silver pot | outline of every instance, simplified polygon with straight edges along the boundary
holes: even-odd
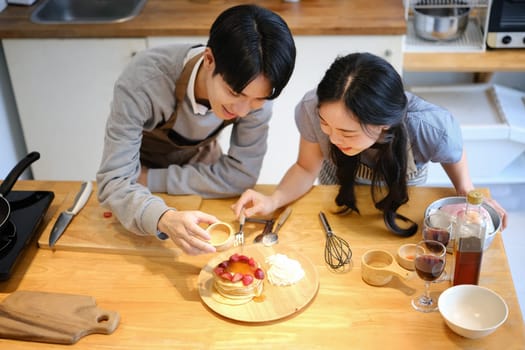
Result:
[[[423,39],[428,40],[437,41],[441,40],[445,41],[457,39],[463,34],[467,26],[470,12],[470,8],[466,7],[435,8],[423,7],[417,7],[417,4],[414,8],[414,25],[416,35]]]
[[[491,206],[487,203],[483,202],[482,206],[488,213],[492,221],[492,227],[488,226],[487,228],[489,232],[486,233],[485,241],[484,246],[484,250],[488,249],[493,240],[495,236],[501,229],[502,219],[498,212]],[[439,199],[435,201],[428,206],[425,211],[425,217],[434,212],[438,211],[443,207],[447,205],[465,204],[466,202],[465,197],[457,196],[452,197],[447,197]],[[456,218],[455,214],[452,218],[454,226]]]

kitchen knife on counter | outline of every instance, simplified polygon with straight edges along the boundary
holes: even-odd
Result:
[[[93,186],[91,181],[86,181],[82,183],[80,190],[76,196],[73,205],[68,209],[60,214],[50,234],[49,241],[49,246],[53,247],[65,230],[73,218],[84,206],[88,200],[93,190]]]

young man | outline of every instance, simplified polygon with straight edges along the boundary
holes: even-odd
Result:
[[[147,50],[137,55],[116,82],[111,111],[106,128],[104,151],[97,177],[99,201],[111,210],[126,228],[138,234],[155,234],[162,239],[171,238],[187,255],[213,252],[214,248],[205,241],[210,238],[198,223],[214,223],[218,218],[199,211],[178,211],[150,192],[166,192],[170,194],[196,194],[206,197],[225,197],[238,195],[256,183],[267,146],[268,125],[271,115],[271,101],[279,95],[291,76],[295,62],[295,46],[290,30],[282,18],[269,10],[253,5],[241,5],[226,9],[212,25],[207,46],[174,45]],[[231,123],[232,130],[228,154],[223,154],[216,139],[221,130]]]

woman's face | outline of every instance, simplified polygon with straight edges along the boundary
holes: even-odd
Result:
[[[374,125],[366,125],[366,130],[363,129],[356,116],[351,113],[341,101],[322,103],[319,109],[320,126],[322,130],[329,138],[331,143],[337,147],[345,154],[349,156],[353,156],[358,154],[372,146],[379,138],[383,129],[386,129],[386,126]]]

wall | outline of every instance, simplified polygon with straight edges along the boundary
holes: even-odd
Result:
[[[473,73],[430,72],[424,73],[405,72],[403,78],[407,89],[416,91],[417,87],[453,86],[458,85],[466,86],[458,90],[465,94],[454,98],[444,94],[440,97],[434,94],[431,98],[426,94],[421,95],[427,99],[450,110],[461,123],[469,165],[471,177],[475,184],[486,183],[525,183],[525,144],[523,136],[525,132],[525,115],[519,112],[525,108],[525,102],[505,94],[505,101],[506,111],[513,111],[505,117],[510,117],[508,121],[495,118],[492,122],[486,115],[500,115],[491,112],[489,107],[494,105],[488,95],[472,92],[477,90],[485,92],[486,85],[477,85],[472,83],[473,79]],[[505,73],[497,72],[488,83],[513,89],[518,96],[525,91],[525,73],[519,72]],[[450,186],[450,181],[440,165],[431,163],[429,167],[429,173],[427,185],[443,185]],[[477,96],[476,100],[472,101],[472,96]]]
[[[525,91],[525,73],[505,72],[507,73],[496,73],[493,78],[491,82],[496,84],[500,84],[509,87],[523,91]]]
[[[15,103],[4,55],[3,49],[0,43],[0,179],[4,179],[17,162],[27,154],[26,149]],[[31,178],[30,170],[27,170],[19,179]]]

